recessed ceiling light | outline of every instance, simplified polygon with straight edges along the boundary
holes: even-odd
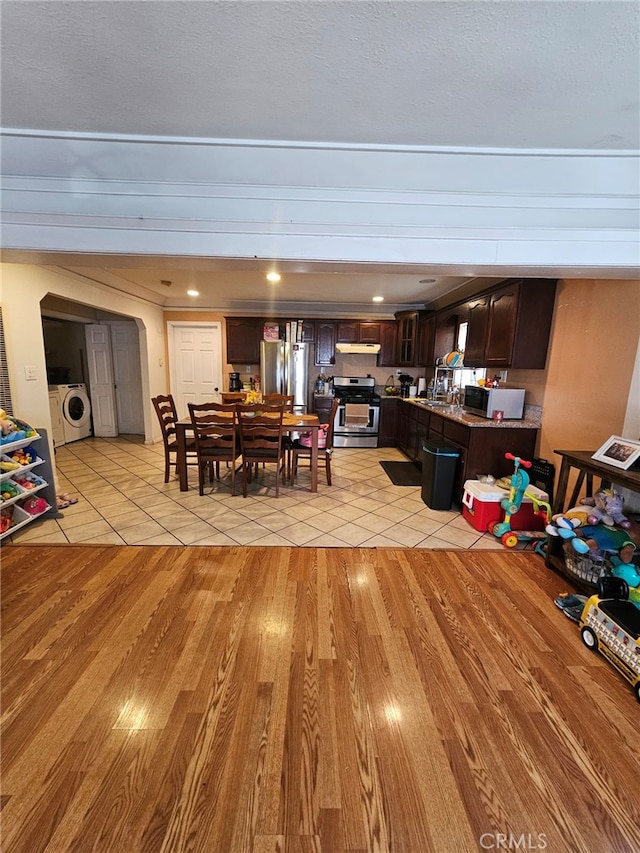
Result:
[[[199,296],[199,291],[194,289],[189,289],[187,292],[188,295],[194,297]]]
[[[420,284],[426,284],[435,283],[436,279],[432,278],[427,278],[419,281]]]
[[[275,272],[269,272],[266,276],[267,280],[271,282],[277,282],[281,280],[281,276],[277,272],[273,271]]]
[[[374,296],[372,299],[373,302],[382,302],[384,301],[384,297],[382,296]]]

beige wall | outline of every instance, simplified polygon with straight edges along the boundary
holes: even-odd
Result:
[[[612,434],[625,435],[625,424],[638,424],[640,407],[635,380],[638,370],[640,327],[640,280],[559,280],[547,369],[541,372],[546,380],[542,392],[543,415],[539,454],[558,465],[559,457],[553,455],[553,449],[578,450],[596,449]],[[632,434],[624,437],[638,439],[640,435]]]

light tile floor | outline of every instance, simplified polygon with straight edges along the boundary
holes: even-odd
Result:
[[[393,486],[378,462],[382,460],[406,460],[398,450],[391,448],[361,449],[334,449],[331,488],[320,470],[318,494],[309,492],[310,470],[301,468],[294,487],[280,483],[280,496],[276,500],[273,467],[260,468],[259,476],[250,484],[248,498],[242,498],[240,476],[236,482],[236,496],[231,495],[230,469],[223,468],[221,480],[206,484],[204,497],[198,494],[196,469],[189,468],[190,490],[182,494],[174,474],[165,485],[163,445],[145,445],[140,436],[121,436],[112,439],[90,438],[59,447],[56,456],[60,493],[73,493],[79,502],[57,513],[51,513],[16,532],[2,543],[83,543],[147,545],[219,545],[473,549],[502,549],[501,545],[491,534],[480,534],[470,526],[458,511],[434,511],[421,500],[421,487]]]

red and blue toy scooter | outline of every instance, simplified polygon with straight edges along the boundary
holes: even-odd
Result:
[[[529,474],[523,469],[531,467],[532,463],[507,452],[504,457],[514,461],[514,472],[511,477],[509,496],[500,503],[505,512],[505,516],[503,521],[493,524],[489,532],[493,533],[506,547],[515,548],[519,542],[534,543],[536,552],[543,553],[543,546],[547,539],[546,533],[542,531],[533,531],[511,530],[511,517],[518,512],[525,497],[532,500],[535,514],[544,520],[543,528],[551,520],[551,509],[549,504],[540,500],[534,495],[526,492],[530,484]]]

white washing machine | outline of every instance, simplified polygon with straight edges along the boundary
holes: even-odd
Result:
[[[49,390],[57,390],[59,397],[65,443],[92,436],[91,415],[91,406],[85,384],[79,383],[51,386]]]

